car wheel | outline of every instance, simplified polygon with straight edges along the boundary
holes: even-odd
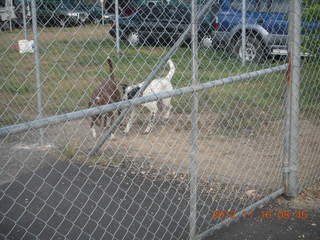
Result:
[[[138,32],[130,32],[127,37],[127,41],[128,41],[130,45],[135,47],[139,45],[140,41],[140,37]]]
[[[208,36],[205,36],[201,39],[200,44],[200,46],[205,48],[209,48],[213,47],[213,40],[211,36],[207,35]]]
[[[264,60],[265,54],[264,50],[264,46],[260,40],[253,36],[247,36],[246,39],[246,48],[244,52],[245,56],[244,57],[247,62],[261,62]],[[242,40],[240,37],[237,41],[233,50],[234,53],[238,58],[243,59],[243,55]]]
[[[102,22],[100,19],[96,18],[94,20],[94,24],[97,25],[101,23],[99,22]]]

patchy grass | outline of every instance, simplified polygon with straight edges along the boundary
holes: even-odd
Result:
[[[43,94],[43,103],[45,115],[49,116],[78,110],[86,108],[89,97],[93,90],[105,79],[109,77],[109,71],[106,64],[107,57],[111,57],[114,62],[116,78],[119,82],[131,84],[143,81],[150,73],[152,69],[167,51],[169,47],[162,47],[142,46],[136,49],[121,41],[122,56],[117,57],[114,40],[106,33],[108,29],[104,26],[89,25],[72,28],[42,28],[39,36],[41,61],[41,75]],[[286,80],[284,71],[254,78],[250,80],[209,89],[199,93],[200,103],[200,111],[212,111],[221,114],[220,119],[217,123],[222,129],[246,129],[254,126],[258,126],[265,121],[270,121],[283,117],[283,110],[285,95]],[[1,68],[0,75],[0,95],[5,96],[1,98],[0,109],[1,114],[0,127],[29,120],[36,117],[36,92],[34,58],[32,54],[19,54],[16,49],[10,47],[23,37],[23,33],[16,30],[12,33],[5,33],[0,35],[0,51],[4,54],[0,55]],[[242,66],[241,62],[228,53],[221,50],[199,49],[199,78],[202,83],[273,66],[284,63],[270,61],[260,65],[248,65]],[[309,62],[303,65],[301,75],[306,79],[301,82],[301,110],[309,117],[319,110],[319,64]],[[176,66],[176,72],[172,81],[175,88],[184,87],[190,85],[192,77],[192,54],[189,47],[180,47],[172,58]],[[191,94],[173,98],[174,111],[178,113],[191,112]],[[168,66],[158,75],[163,76],[168,72]]]
[[[120,165],[123,161],[123,159],[122,158],[118,156],[113,156],[115,157],[110,158],[106,156],[100,155],[96,155],[98,156],[92,156],[86,159],[86,163],[90,165],[108,166],[113,165]]]
[[[84,162],[86,162],[86,164],[93,165],[107,166],[112,165],[117,165],[121,164],[126,156],[125,156],[118,154],[112,154],[114,155],[110,156],[107,154],[102,154],[90,156],[85,152],[81,151],[80,149],[76,147],[76,143],[69,143],[64,146],[59,148],[56,154],[60,156],[61,155],[64,160],[73,160],[77,159],[77,161]]]
[[[72,144],[70,143],[68,144],[64,147],[61,149],[61,151],[65,159],[69,160],[73,159],[77,154],[78,153],[78,149]]]

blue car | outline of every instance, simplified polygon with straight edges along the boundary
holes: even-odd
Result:
[[[246,40],[245,59],[249,62],[260,62],[267,56],[272,54],[277,55],[287,55],[288,37],[288,24],[289,0],[246,0]],[[211,43],[219,47],[227,47],[237,56],[241,58],[243,54],[241,37],[242,33],[242,0],[221,0],[211,8],[215,13],[217,20],[214,33],[212,35]],[[310,30],[319,29],[319,24],[303,22],[303,27]]]

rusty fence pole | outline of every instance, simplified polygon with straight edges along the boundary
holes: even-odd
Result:
[[[288,57],[287,88],[286,114],[285,127],[285,141],[284,180],[285,196],[290,199],[296,197],[299,192],[298,169],[299,171],[299,98],[300,72],[300,60],[301,56],[300,52],[301,38],[301,0],[291,0],[290,4],[289,27],[289,42]]]

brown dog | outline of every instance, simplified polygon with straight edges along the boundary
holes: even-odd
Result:
[[[121,94],[118,89],[115,80],[113,66],[112,62],[110,58],[108,58],[107,61],[109,66],[110,72],[110,78],[103,82],[99,88],[95,89],[91,97],[91,100],[88,105],[90,109],[90,107],[95,107],[104,105],[120,101],[121,99]],[[112,124],[114,120],[116,111],[112,111],[114,112],[108,112],[105,114],[99,114],[91,117],[91,121],[90,126],[94,139],[96,136],[96,132],[94,126],[96,125],[104,128],[108,125],[107,124],[108,119],[110,119]]]

